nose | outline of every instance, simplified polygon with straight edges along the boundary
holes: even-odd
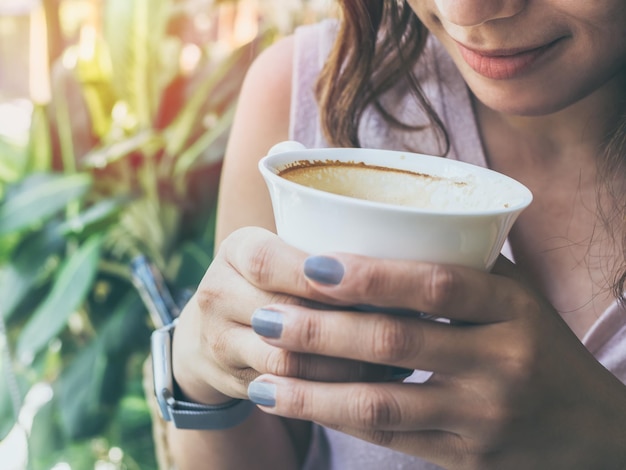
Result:
[[[507,18],[515,16],[523,10],[527,0],[435,0],[435,3],[443,19],[458,26],[473,26],[485,23],[493,20]]]

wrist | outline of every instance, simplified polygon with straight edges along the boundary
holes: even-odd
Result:
[[[151,338],[154,386],[155,395],[163,418],[174,423],[175,427],[184,429],[223,430],[239,425],[247,419],[254,408],[253,404],[249,400],[232,399],[220,405],[210,405],[187,400],[178,395],[178,387],[175,383],[172,371],[172,336],[176,326],[176,322],[154,331]]]
[[[177,397],[184,400],[197,403],[211,406],[216,405],[222,405],[231,401],[235,399],[220,392],[204,382],[193,383],[193,381],[185,380],[185,377],[179,378],[179,376],[176,372],[176,368],[174,366],[173,371],[175,392]]]

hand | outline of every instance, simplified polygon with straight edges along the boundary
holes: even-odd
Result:
[[[314,421],[374,443],[426,459],[450,469],[626,469],[626,387],[593,358],[550,305],[518,279],[514,266],[501,258],[492,274],[461,268],[402,261],[377,260],[347,255],[335,255],[331,258],[317,257],[307,261],[308,284],[293,294],[314,297],[316,292],[339,304],[365,304],[421,311],[451,320],[450,324],[422,319],[417,316],[400,316],[339,310],[321,311],[300,305],[270,305],[256,314],[279,324],[280,337],[265,339],[268,344],[297,353],[330,356],[435,372],[426,383],[324,383],[264,374],[249,386],[250,395],[267,413]],[[268,289],[280,287],[279,272],[285,269],[278,260],[264,265]],[[269,317],[267,310],[278,312]]]
[[[385,366],[362,363],[358,361],[306,354],[292,353],[262,341],[249,326],[252,313],[260,306],[277,302],[284,305],[317,306],[328,298],[311,288],[300,268],[306,257],[304,253],[285,244],[273,234],[262,229],[250,228],[237,231],[225,240],[194,295],[182,313],[174,335],[173,350],[173,367],[175,379],[187,399],[204,404],[218,404],[233,398],[247,398],[247,384],[261,373],[267,373],[333,382],[384,380],[393,378],[395,370]],[[271,264],[282,267],[268,277],[266,267]]]

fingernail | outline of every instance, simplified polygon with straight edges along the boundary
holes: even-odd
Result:
[[[339,261],[333,258],[322,256],[313,256],[305,259],[304,269],[304,273],[306,277],[314,281],[324,284],[333,285],[337,285],[342,281],[344,274],[344,267]]]
[[[251,319],[251,324],[254,331],[261,336],[269,338],[278,338],[281,336],[283,327],[283,315],[276,311],[261,308],[255,311]]]
[[[276,385],[265,382],[253,381],[248,385],[248,397],[255,404],[263,406],[274,407],[276,403]]]
[[[409,377],[409,376],[413,374],[414,370],[398,367],[392,367],[391,370],[391,380],[402,380]]]

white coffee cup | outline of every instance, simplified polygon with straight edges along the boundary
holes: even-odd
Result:
[[[286,242],[310,254],[346,252],[384,258],[407,259],[461,265],[487,271],[493,266],[513,224],[519,215],[532,202],[532,194],[525,186],[511,178],[491,170],[455,160],[414,153],[373,149],[335,148],[307,149],[300,143],[289,141],[275,145],[258,164],[270,192],[278,235]],[[306,179],[301,183],[290,180],[292,174],[305,173]],[[321,181],[328,187],[319,189]]]

